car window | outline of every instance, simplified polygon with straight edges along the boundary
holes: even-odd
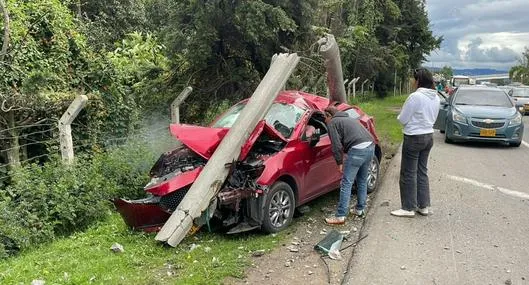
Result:
[[[469,90],[461,89],[456,93],[454,100],[454,105],[471,105],[488,106],[509,107],[514,106],[508,96],[502,90],[498,89],[489,89],[473,90]]]
[[[352,108],[350,109],[349,109],[345,111],[348,115],[350,117],[355,119],[360,118],[360,114],[355,110],[357,109]]]
[[[515,97],[528,97],[529,99],[529,88],[515,88],[514,87],[512,96]]]
[[[264,118],[266,122],[272,126],[286,138],[290,138],[295,127],[303,115],[305,110],[291,104],[281,103],[275,102],[272,106]],[[246,103],[239,103],[233,107],[220,118],[212,127],[225,128],[230,128],[234,123],[240,114]]]
[[[215,123],[212,127],[220,128],[227,127],[231,127],[234,123],[238,117],[245,105],[244,103],[240,103],[234,106],[220,118]]]

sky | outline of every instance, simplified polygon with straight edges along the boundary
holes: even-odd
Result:
[[[426,66],[439,67],[447,65],[457,68],[489,68],[501,70],[509,70],[511,66],[518,64],[518,60],[525,47],[529,47],[529,0],[426,0],[427,7],[431,28],[436,36],[442,35],[444,39],[440,49],[433,51],[427,59]]]

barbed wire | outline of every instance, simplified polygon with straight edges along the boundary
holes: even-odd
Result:
[[[22,129],[34,127],[41,126],[58,126],[58,120],[53,120],[57,123],[37,124],[32,124],[20,126],[16,126],[11,128],[8,128],[0,130],[0,133],[6,132],[15,129]],[[47,120],[52,120],[50,119],[44,119]]]
[[[31,133],[25,133],[21,134],[18,136],[5,137],[5,136],[0,137],[0,140],[10,140],[16,138],[28,139],[26,138],[29,137],[29,136],[37,134],[42,134],[48,132],[55,131],[53,130],[58,130],[58,127],[53,127],[55,128],[50,128],[45,130],[33,132]]]
[[[51,140],[46,140],[42,141],[34,142],[29,143],[20,145],[18,146],[5,149],[0,150],[0,153],[7,152],[11,150],[18,149],[19,149],[26,146],[39,144],[43,144],[49,142],[54,142],[52,141],[59,142],[55,139],[49,139]]]
[[[32,157],[31,158],[20,161],[18,163],[14,163],[2,164],[1,163],[0,168],[4,167],[8,168],[7,167],[16,165],[25,163],[26,162],[34,160],[39,158],[46,157],[50,156],[52,154],[48,153],[46,154],[44,154]],[[3,179],[1,178],[0,178],[1,181]],[[6,176],[9,177],[11,176]],[[3,178],[5,178],[4,176]]]

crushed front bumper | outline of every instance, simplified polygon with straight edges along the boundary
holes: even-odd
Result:
[[[119,198],[112,201],[125,222],[129,227],[147,232],[158,232],[164,224],[170,217],[171,213],[164,209],[160,205],[160,197],[156,196],[151,196],[146,198],[137,200],[128,200]]]

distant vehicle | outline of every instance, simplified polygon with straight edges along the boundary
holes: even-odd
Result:
[[[460,75],[456,75],[452,77],[450,81],[451,86],[456,87],[456,88],[462,85],[470,85],[474,82],[475,84],[475,81],[471,80],[472,79],[468,76]]]
[[[445,143],[468,141],[482,141],[507,143],[512,146],[519,147],[523,138],[524,126],[521,113],[516,108],[513,102],[503,89],[478,86],[460,86],[453,95],[441,101],[441,106],[438,117],[434,127],[445,133]]]
[[[519,87],[517,88],[512,88],[512,97],[515,103],[516,107],[523,115],[528,114],[529,114],[529,87]]]

